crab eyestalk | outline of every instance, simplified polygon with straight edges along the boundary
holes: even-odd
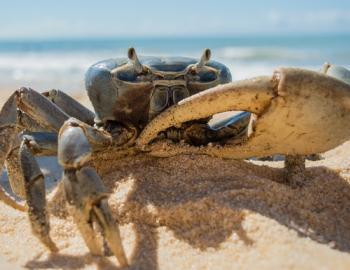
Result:
[[[196,65],[197,68],[201,68],[205,66],[209,61],[211,57],[211,50],[207,48],[208,49],[205,49],[202,55],[200,60]]]
[[[132,46],[128,51],[128,57],[130,62],[133,66],[136,72],[138,73],[142,73],[143,69],[143,66],[140,61],[138,57],[134,48]]]

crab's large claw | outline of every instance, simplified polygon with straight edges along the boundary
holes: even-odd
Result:
[[[190,153],[205,154],[222,157],[242,159],[257,156],[267,156],[276,154],[297,155],[304,155],[324,152],[337,146],[350,138],[350,85],[329,76],[320,73],[294,68],[282,68],[275,71],[272,77],[260,77],[227,84],[215,87],[188,98],[156,117],[142,132],[137,142],[140,147],[144,146],[154,140],[161,131],[173,126],[180,126],[183,122],[204,118],[220,112],[236,110],[248,111],[258,115],[252,135],[245,141],[237,145],[230,145],[198,148],[189,146],[159,143],[152,143],[150,147],[151,153],[158,156],[167,156],[182,153]]]

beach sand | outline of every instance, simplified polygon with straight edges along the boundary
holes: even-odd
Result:
[[[350,269],[350,155],[350,141],[342,145],[324,154],[322,160],[307,162],[307,179],[302,187],[294,189],[283,182],[283,162],[222,160],[213,157],[184,155],[163,159],[153,158],[142,155],[116,160],[112,152],[94,158],[94,163],[111,194],[109,201],[115,217],[120,223],[122,239],[130,265],[130,269]],[[113,257],[98,258],[90,255],[71,218],[66,211],[62,189],[60,184],[48,197],[50,201],[51,234],[60,249],[59,254],[49,254],[37,239],[32,235],[26,214],[18,212],[3,204],[0,208],[0,257],[3,262],[1,269],[55,269],[119,269],[117,260]],[[50,165],[56,161],[51,158]]]

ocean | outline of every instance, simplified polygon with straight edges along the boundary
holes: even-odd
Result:
[[[200,57],[204,48],[212,48],[212,58],[225,64],[231,69],[233,80],[237,80],[260,75],[270,75],[276,67],[285,66],[292,66],[318,70],[326,61],[332,63],[349,67],[350,63],[350,34],[319,35],[265,36],[261,35],[232,37],[200,37],[192,38],[188,37],[174,38],[117,38],[40,40],[22,41],[18,40],[6,41],[0,41],[0,91],[15,89],[22,86],[28,86],[39,91],[43,91],[54,88],[68,92],[84,91],[84,75],[88,67],[98,61],[103,59],[119,57],[126,57],[127,49],[131,46],[135,48],[139,55],[178,56]]]

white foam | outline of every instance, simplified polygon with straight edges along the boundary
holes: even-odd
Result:
[[[100,60],[113,57],[125,57],[125,51],[97,51],[55,52],[36,52],[0,53],[0,89],[7,88],[15,89],[22,86],[29,86],[39,91],[55,88],[61,89],[68,92],[84,90],[84,75],[88,67]],[[318,70],[323,60],[313,61],[315,57],[320,57],[315,54],[310,56],[304,51],[295,50],[280,48],[274,48],[234,47],[216,48],[213,58],[227,65],[230,69],[234,80],[238,80],[261,75],[270,75],[276,67],[283,66],[296,66]],[[197,53],[190,53],[190,55],[200,55],[201,51]],[[143,54],[148,55],[147,50]],[[318,65],[313,64],[315,61]]]
[[[314,50],[312,51],[297,49],[292,49],[281,47],[241,47],[226,47],[216,50],[215,53],[216,57],[220,58],[224,58],[233,61],[274,61],[278,60],[287,61],[299,61],[301,60],[306,62],[320,58],[321,56],[319,52]]]

